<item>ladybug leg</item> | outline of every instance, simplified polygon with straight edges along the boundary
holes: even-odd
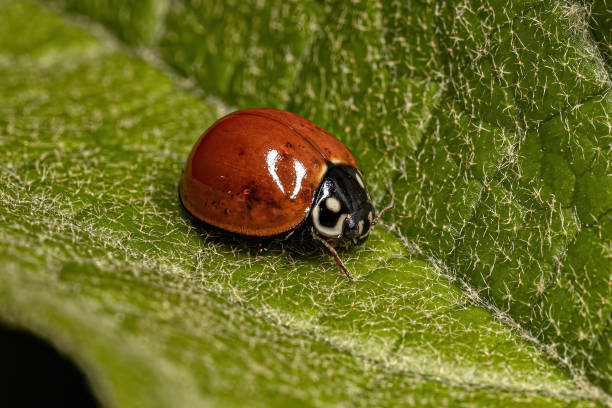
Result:
[[[372,227],[376,225],[379,221],[382,216],[386,211],[394,209],[394,205],[392,202],[390,205],[381,210],[381,211],[371,223],[370,226]]]
[[[285,241],[289,239],[295,232],[295,230],[293,230],[291,231],[285,235],[280,238],[281,241]]]
[[[328,250],[330,255],[334,258],[335,262],[339,269],[339,272],[347,276],[348,279],[352,280],[353,278],[348,270],[338,255],[334,247],[330,244],[324,239],[318,236],[313,228],[311,228],[311,231],[313,238],[323,243],[323,244]]]

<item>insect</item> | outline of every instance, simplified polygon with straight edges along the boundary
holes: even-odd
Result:
[[[330,133],[309,120],[290,112],[275,109],[257,108],[235,111],[220,119],[204,132],[194,146],[188,158],[179,187],[179,195],[184,208],[196,218],[215,227],[242,235],[261,238],[286,237],[302,226],[308,227],[313,238],[322,243],[333,257],[340,271],[350,279],[351,275],[334,248],[343,243],[359,245],[364,242],[384,211],[393,208],[392,204],[377,215],[372,203],[362,174],[350,150]]]

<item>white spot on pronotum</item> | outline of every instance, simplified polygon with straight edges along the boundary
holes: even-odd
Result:
[[[333,197],[328,197],[325,201],[326,208],[335,213],[336,213],[340,212],[341,206],[339,200]]]
[[[359,172],[355,172],[355,177],[357,181],[360,185],[361,187],[365,189],[365,184]]]
[[[361,235],[363,231],[364,225],[364,220],[360,220],[358,223],[358,235]]]
[[[319,218],[320,214],[320,205],[315,205],[311,214],[314,227],[321,234],[327,237],[334,238],[339,238],[342,234],[343,228],[343,224],[348,215],[344,214],[340,215],[336,223],[333,227],[328,227],[321,225]]]
[[[306,175],[306,169],[304,165],[298,160],[294,159],[293,165],[295,172],[296,179],[295,182],[295,186],[293,191],[290,197],[291,200],[295,200],[297,196],[301,189],[301,185],[303,180]]]
[[[277,167],[281,157],[277,150],[272,149],[267,152],[266,157],[267,168],[270,175],[275,183],[282,193],[286,193],[285,192],[284,188],[277,173]]]

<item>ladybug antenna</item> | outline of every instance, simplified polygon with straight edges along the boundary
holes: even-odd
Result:
[[[339,269],[339,272],[347,276],[348,280],[353,280],[353,278],[348,270],[338,255],[334,247],[326,240],[317,235],[313,227],[311,231],[313,238],[323,243],[329,252],[330,256],[334,258],[335,262]]]
[[[382,216],[386,211],[394,209],[394,204],[392,203],[383,209],[381,211],[376,217],[370,224],[371,227],[375,226],[379,221]]]

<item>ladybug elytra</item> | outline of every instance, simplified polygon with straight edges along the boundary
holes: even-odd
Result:
[[[235,111],[220,119],[204,132],[194,146],[187,161],[179,187],[180,199],[187,211],[201,221],[224,230],[247,236],[263,238],[285,237],[291,234],[299,227],[306,225],[310,228],[313,238],[323,243],[333,257],[341,272],[351,279],[350,273],[339,258],[334,247],[345,241],[357,245],[364,243],[380,216],[374,209],[362,174],[351,152],[330,133],[312,122],[293,113],[275,109],[257,108]]]

